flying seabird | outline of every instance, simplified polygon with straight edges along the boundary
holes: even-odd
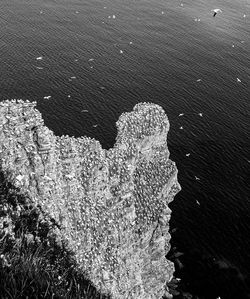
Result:
[[[218,12],[222,12],[222,10],[217,8],[218,9],[213,9],[212,11],[214,12],[213,17],[215,17]]]

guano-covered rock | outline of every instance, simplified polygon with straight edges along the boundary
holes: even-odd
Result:
[[[98,141],[87,137],[76,138],[67,136],[56,137],[45,125],[40,113],[35,107],[37,103],[19,100],[0,102],[0,168],[6,180],[10,182],[29,198],[34,207],[38,206],[51,219],[59,226],[55,233],[59,242],[64,242],[74,253],[79,266],[85,274],[102,293],[110,294],[114,299],[157,299],[162,297],[166,291],[166,283],[173,278],[174,266],[165,257],[170,248],[169,220],[171,213],[168,204],[180,189],[177,179],[177,169],[174,162],[170,161],[167,143],[167,135],[169,128],[169,123],[166,115],[160,106],[149,103],[138,103],[131,112],[122,114],[117,123],[118,134],[113,148],[105,150]],[[0,229],[11,231],[11,220],[8,226],[2,226],[0,220]]]

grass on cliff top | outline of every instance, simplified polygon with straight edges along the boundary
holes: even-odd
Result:
[[[0,170],[0,299],[42,298],[91,299],[108,299],[109,297],[99,294],[90,281],[85,278],[84,273],[80,271],[74,258],[74,254],[66,249],[65,244],[58,243],[53,232],[54,223],[45,217],[39,207],[34,207],[31,202],[9,183],[4,180],[4,177]]]
[[[98,293],[91,283],[85,279],[83,275],[78,271],[75,263],[68,253],[59,248],[46,247],[41,243],[39,244],[33,241],[31,235],[26,235],[22,233],[19,237],[14,240],[5,237],[0,243],[0,290],[1,298],[77,298],[102,299],[107,298]]]

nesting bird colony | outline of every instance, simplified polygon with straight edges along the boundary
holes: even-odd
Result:
[[[109,294],[114,298],[160,298],[167,290],[165,285],[173,276],[173,264],[164,257],[170,248],[169,222],[171,211],[167,205],[180,189],[177,179],[177,170],[174,162],[170,161],[167,145],[168,120],[164,111],[160,106],[149,103],[136,104],[132,112],[122,114],[117,123],[118,133],[114,147],[108,150],[103,149],[97,140],[86,137],[77,138],[66,136],[57,137],[45,126],[40,112],[35,108],[36,104],[19,100],[0,102],[0,164],[3,172],[10,181],[32,200],[34,206],[39,205],[47,216],[55,220],[60,228],[56,232],[59,242],[64,242],[74,253],[79,266],[93,283],[101,292]]]

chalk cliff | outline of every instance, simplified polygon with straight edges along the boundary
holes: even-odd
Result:
[[[10,182],[28,198],[34,207],[39,207],[47,217],[54,220],[59,228],[55,231],[59,243],[64,242],[68,248],[74,252],[78,264],[85,274],[102,293],[110,294],[114,299],[158,299],[168,292],[166,285],[173,277],[174,267],[165,257],[170,248],[169,220],[171,213],[168,204],[180,189],[177,179],[177,169],[174,162],[170,161],[167,143],[167,135],[169,128],[169,123],[166,115],[160,106],[148,103],[137,104],[131,112],[122,114],[117,123],[118,133],[114,147],[108,150],[103,149],[98,141],[87,137],[76,138],[67,136],[56,136],[45,126],[40,112],[35,108],[37,103],[19,100],[0,102],[0,169],[6,180]],[[11,232],[11,218],[7,227],[0,222],[0,230]]]

